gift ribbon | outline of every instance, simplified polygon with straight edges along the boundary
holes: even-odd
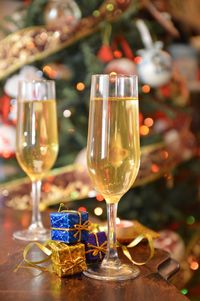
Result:
[[[43,244],[36,242],[32,242],[28,244],[25,248],[23,252],[23,260],[29,265],[27,266],[22,266],[21,263],[16,267],[14,271],[16,272],[19,268],[27,268],[32,267],[45,272],[47,271],[51,273],[53,272],[51,268],[52,267],[43,267],[38,264],[44,263],[50,260],[52,255],[52,250],[50,250],[47,246],[51,247],[50,246],[50,241],[48,240]],[[79,257],[74,260],[72,258],[69,260],[68,260],[63,264],[61,264],[57,262],[55,262],[56,265],[61,266],[68,264],[70,266],[65,269],[65,272],[72,269],[72,273],[74,272],[74,268],[77,266],[81,266],[81,265],[85,260],[84,258],[79,256]],[[28,258],[28,255],[32,248],[35,247],[35,246],[39,248],[47,257],[41,260],[33,261]],[[69,246],[67,245],[64,246],[67,247],[69,252],[70,257],[71,256],[71,252]]]
[[[86,230],[84,231],[89,231],[90,222],[89,221],[85,221],[82,225],[82,219],[81,212],[73,210],[69,210],[63,209],[63,210],[61,209],[65,206],[62,202],[59,207],[58,212],[74,213],[78,214],[79,218],[79,224],[76,224],[75,223],[74,228],[63,228],[51,227],[51,230],[55,230],[66,231],[66,232],[71,231],[76,231],[74,235],[73,235],[76,239],[78,235],[79,236],[78,241],[79,243],[81,240],[81,236],[82,232],[80,231]]]
[[[47,247],[49,244],[49,240],[42,244],[38,242],[32,242],[28,244],[25,248],[23,252],[23,258],[24,262],[28,264],[28,266],[22,266],[21,263],[16,267],[14,271],[16,272],[19,268],[25,268],[32,267],[38,269],[42,271],[47,271],[52,272],[50,268],[40,266],[39,264],[44,263],[50,260],[52,253],[52,251]],[[47,257],[41,260],[35,261],[30,260],[28,257],[28,255],[31,250],[34,246],[38,247]]]
[[[70,266],[64,269],[65,271],[66,272],[70,270],[72,270],[72,275],[74,272],[74,268],[77,267],[81,267],[81,264],[86,260],[82,257],[79,257],[74,260],[73,259],[65,261],[66,262],[62,264],[55,262],[56,265],[63,266],[68,265]]]
[[[95,237],[96,243],[96,245],[95,245],[88,243],[87,246],[92,249],[86,251],[85,253],[88,254],[88,253],[92,253],[93,256],[97,256],[99,254],[100,259],[102,259],[102,253],[104,253],[105,255],[106,251],[107,242],[106,240],[103,244],[99,245],[99,243],[97,233],[93,233]]]
[[[138,265],[143,265],[147,263],[154,255],[154,250],[153,239],[151,235],[149,234],[142,234],[138,236],[133,240],[133,241],[126,246],[119,243],[119,241],[117,245],[122,248],[123,253],[133,264]],[[138,262],[133,259],[128,249],[128,248],[132,248],[138,245],[143,239],[147,239],[150,250],[150,253],[147,259],[141,262]]]

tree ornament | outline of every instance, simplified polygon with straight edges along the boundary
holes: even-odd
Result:
[[[41,79],[42,75],[43,75],[42,71],[41,71],[38,69],[36,67],[27,65],[22,68],[19,73],[14,75],[7,79],[6,83],[5,84],[4,89],[7,95],[8,95],[11,97],[17,98],[17,96],[18,84],[20,80],[26,80],[24,79],[31,80],[37,80]]]
[[[78,5],[77,4],[74,0],[50,0],[46,6],[45,8],[44,15],[45,23],[48,25],[56,25],[59,23],[76,24],[81,18],[81,12]]]
[[[0,157],[7,159],[15,155],[15,141],[16,131],[14,127],[10,125],[2,124],[0,124]]]
[[[110,23],[107,23],[103,29],[102,34],[102,45],[99,50],[97,54],[98,59],[104,63],[110,62],[113,58],[114,58],[112,49],[110,45],[110,40],[111,36],[112,28]]]
[[[128,75],[137,74],[137,71],[135,63],[131,60],[127,58],[121,58],[119,59],[115,59],[108,63],[104,70],[104,73],[108,73],[114,72],[118,74],[126,74]]]
[[[172,61],[170,56],[167,52],[162,50],[163,44],[159,41],[153,44],[148,28],[142,20],[137,20],[136,24],[141,34],[142,39],[146,49],[139,50],[138,52],[141,57],[141,61],[138,63],[137,67],[139,78],[142,82],[156,88],[166,84],[170,80],[172,73]]]

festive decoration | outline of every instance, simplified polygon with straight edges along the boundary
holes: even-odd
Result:
[[[63,210],[65,211],[50,214],[51,228],[51,234],[52,240],[54,240],[68,243],[83,242],[87,241],[88,239],[88,214],[87,212],[83,212],[70,210]]]
[[[1,41],[0,50],[0,79],[4,78],[24,65],[29,64],[37,60],[41,60],[54,53],[72,44],[76,41],[89,35],[96,31],[101,22],[116,20],[128,7],[129,3],[119,10],[119,3],[114,1],[114,4],[110,4],[110,0],[106,0],[98,10],[98,14],[81,19],[78,24],[73,24],[69,22],[54,25],[46,27],[44,26],[38,26],[26,28],[11,34]],[[112,5],[112,8],[108,4]]]
[[[117,224],[117,239],[120,243],[124,244],[128,244],[134,240],[137,236],[145,234],[150,235],[152,239],[155,239],[159,237],[160,235],[154,231],[146,227],[137,221],[136,220],[132,221],[124,220],[119,220],[119,222]]]
[[[79,243],[75,245],[70,246],[61,242],[51,241],[50,240],[49,245],[52,251],[52,253],[51,257],[53,269],[59,277],[63,277],[69,275],[73,275],[81,272],[87,269],[85,255],[85,248],[84,244]]]
[[[85,244],[86,256],[86,260],[89,262],[100,261],[103,259],[106,252],[107,242],[107,237],[105,233],[106,232],[98,232],[96,233],[90,233],[89,236],[88,240]]]
[[[171,257],[176,260],[180,262],[184,257],[185,251],[185,246],[182,238],[176,232],[169,230],[164,230],[159,232],[160,236],[154,242],[154,247],[160,249],[162,249],[170,253]]]
[[[14,127],[13,126],[4,124],[0,124],[0,157],[2,157],[6,159],[8,159],[15,155],[15,139],[16,131]]]
[[[104,71],[104,73],[109,73],[114,72],[120,74],[137,74],[137,70],[135,65],[133,61],[127,58],[122,58],[118,59],[115,59],[108,63],[105,68]]]
[[[74,0],[49,0],[49,1],[46,6],[44,11],[44,15],[45,23],[48,25],[57,25],[58,21],[60,23],[66,23],[64,22],[75,24],[81,19],[81,12],[77,4]]]
[[[42,69],[45,75],[47,75],[50,79],[54,79],[70,80],[72,77],[73,73],[71,69],[65,65],[54,63],[49,63],[48,65],[44,65],[43,69]]]
[[[140,50],[139,49],[138,53],[141,57],[141,61],[137,64],[139,78],[140,78],[142,82],[147,84],[153,87],[159,87],[165,84],[170,80],[172,72],[172,63],[170,55],[166,51],[161,50],[162,46],[162,42],[157,42],[153,44],[148,28],[142,20],[137,20],[136,24],[141,34],[142,39],[146,49]]]
[[[3,123],[9,123],[10,119],[9,117],[11,104],[10,105],[11,99],[8,95],[4,94],[2,95],[4,96],[0,97],[0,117]]]

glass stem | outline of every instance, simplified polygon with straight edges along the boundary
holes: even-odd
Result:
[[[41,194],[41,181],[39,180],[37,181],[33,181],[32,184],[32,221],[30,227],[29,225],[29,230],[39,229],[43,228],[42,220],[41,219],[41,215],[39,209],[39,205]]]
[[[116,268],[118,268],[120,265],[121,264],[119,259],[118,256],[116,242],[116,223],[117,211],[118,203],[108,203],[107,206],[107,215],[108,225],[107,240],[108,238],[107,247],[107,252],[105,257],[102,263],[103,267]]]

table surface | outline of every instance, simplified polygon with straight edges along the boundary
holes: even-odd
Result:
[[[157,249],[154,256],[145,266],[140,266],[140,274],[135,280],[121,281],[101,281],[88,278],[83,275],[78,275],[60,279],[57,275],[46,272],[39,273],[37,269],[20,269],[16,272],[13,271],[21,261],[23,249],[27,243],[22,242],[12,239],[12,233],[16,230],[25,228],[29,225],[30,215],[30,211],[19,211],[2,207],[0,210],[0,239],[1,243],[0,254],[0,301],[9,301],[18,300],[23,301],[27,300],[48,301],[58,300],[73,301],[88,301],[92,300],[99,301],[177,301],[185,301],[189,300],[176,289],[170,282],[163,278],[164,275],[166,278],[177,269],[177,265],[173,266],[168,253]],[[143,244],[141,246],[134,248],[134,259],[141,260],[146,256],[147,249]],[[49,220],[47,211],[43,216],[46,226],[48,226]],[[118,251],[122,261],[127,261],[123,257],[120,250]]]

